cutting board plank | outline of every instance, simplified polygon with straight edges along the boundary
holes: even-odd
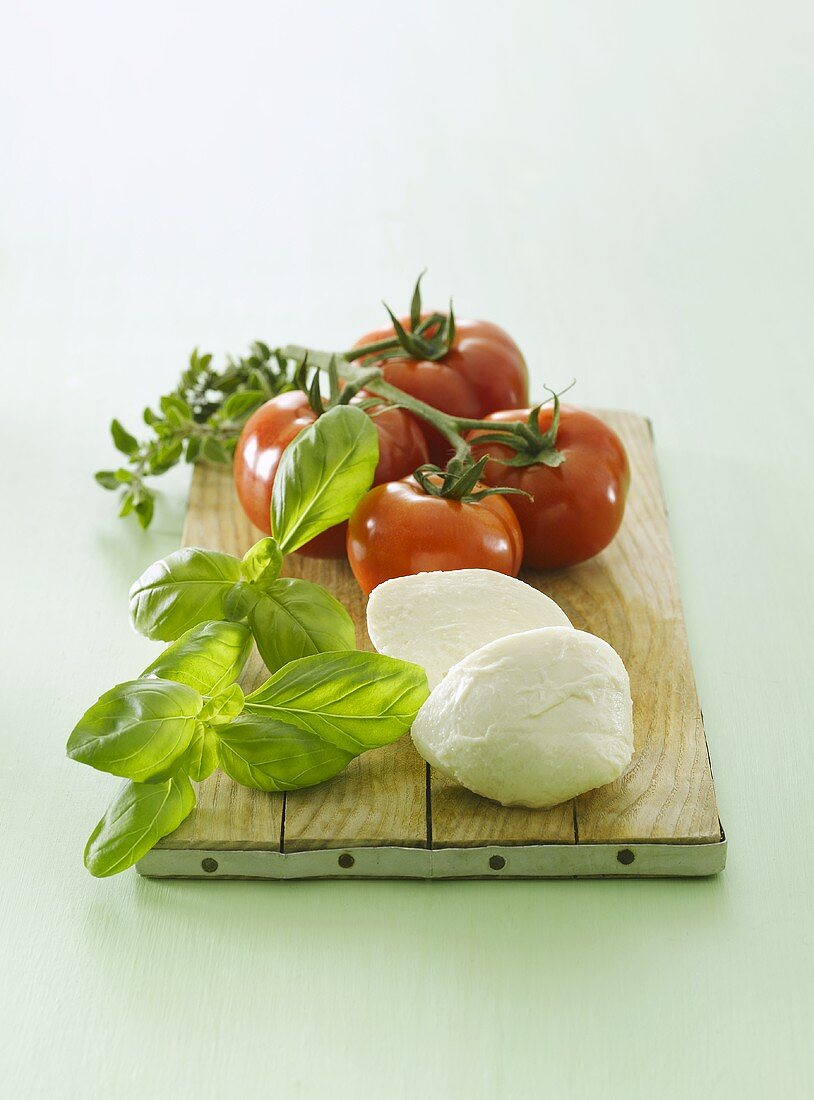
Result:
[[[555,581],[550,595],[572,606],[575,624],[609,639],[622,657],[630,675],[634,709],[635,758],[621,780],[580,797],[576,804],[577,829],[580,840],[716,841],[720,828],[703,720],[695,685],[667,519],[649,423],[639,417],[618,413],[605,416],[626,441],[631,463],[631,491],[624,523],[624,536],[615,540],[606,552],[563,577],[561,593]]]
[[[636,414],[610,411],[599,414],[621,434],[631,459],[632,483],[624,524],[612,546],[592,561],[571,569],[548,573],[525,572],[522,577],[560,603],[575,625],[605,638],[619,651],[630,672],[634,707],[635,755],[626,773],[619,781],[550,810],[507,809],[471,793],[427,768],[408,738],[357,758],[341,775],[317,787],[284,795],[250,791],[218,773],[200,786],[198,807],[184,824],[139,863],[140,873],[161,876],[222,877],[530,877],[617,875],[710,874],[722,868],[725,856],[704,729],[692,672],[673,556],[649,423]],[[240,511],[227,470],[201,465],[194,472],[183,542],[241,555],[261,536]],[[321,561],[292,555],[283,572],[323,584],[346,605],[355,620],[359,648],[371,649],[365,626],[365,600],[345,562]],[[256,654],[242,678],[247,691],[266,678]]]

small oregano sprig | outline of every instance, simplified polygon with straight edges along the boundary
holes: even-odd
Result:
[[[149,407],[144,410],[143,419],[152,434],[140,441],[115,418],[110,427],[114,445],[127,459],[118,469],[97,471],[95,478],[103,488],[120,491],[120,517],[133,513],[143,528],[148,527],[153,517],[155,495],[144,479],[163,474],[183,459],[190,463],[202,458],[214,463],[230,464],[240,431],[251,414],[268,399],[294,388],[292,367],[282,354],[257,341],[247,357],[228,361],[222,372],[212,368],[212,355],[193,352],[176,388],[160,398],[158,412]]]
[[[377,435],[368,417],[357,407],[342,405],[330,410],[292,442],[275,480],[272,513],[277,539],[263,538],[241,558],[218,552],[187,547],[148,568],[130,592],[131,619],[141,633],[173,643],[137,678],[107,691],[82,717],[68,740],[69,757],[127,780],[88,840],[84,862],[93,875],[104,877],[133,866],[161,837],[176,829],[196,804],[192,780],[203,781],[219,766],[238,783],[268,791],[299,789],[332,777],[360,753],[396,740],[408,729],[428,693],[426,675],[420,667],[378,654],[356,652],[354,625],[345,608],[318,584],[280,576],[284,555],[347,517],[371,484],[378,459]],[[246,698],[237,682],[254,640],[273,676]]]

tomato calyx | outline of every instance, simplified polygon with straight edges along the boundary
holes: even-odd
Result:
[[[404,326],[387,304],[382,302],[392,321],[395,337],[351,349],[342,356],[349,362],[374,356],[379,361],[394,357],[401,358],[407,357],[420,361],[437,361],[444,358],[452,348],[456,333],[455,318],[451,300],[448,314],[434,312],[422,319],[421,281],[427,269],[418,276],[411,300],[409,329]]]
[[[314,371],[309,384],[308,380],[309,356],[307,351],[296,367],[293,376],[294,387],[306,394],[310,407],[317,417],[321,416],[325,410],[325,405],[321,394],[320,383],[320,373],[318,369]]]
[[[549,389],[555,403],[552,425],[545,433],[540,430],[538,420],[541,403],[534,408],[524,422],[505,422],[450,415],[393,385],[381,369],[390,358],[437,362],[451,351],[456,335],[456,323],[451,301],[448,313],[434,312],[422,317],[421,282],[424,274],[423,270],[415,284],[410,306],[409,321],[401,322],[386,304],[394,335],[338,353],[289,345],[282,349],[281,355],[300,364],[295,371],[295,383],[308,394],[312,409],[318,416],[328,407],[347,402],[363,389],[372,396],[364,399],[364,408],[384,401],[387,405],[407,410],[435,430],[463,462],[467,445],[462,433],[476,432],[478,444],[502,444],[510,454],[500,462],[517,467],[540,464],[556,468],[565,461],[565,455],[556,448],[559,413],[558,395]],[[447,488],[444,495],[461,494],[461,498],[472,490],[468,476],[470,465],[451,471],[435,467],[427,472],[442,474]],[[308,386],[304,371],[306,363],[328,373],[331,394],[327,402],[320,394],[318,378],[314,377]],[[464,478],[462,488],[457,487],[460,476]]]
[[[465,446],[455,453],[445,469],[433,464],[425,464],[414,471],[413,477],[424,492],[431,496],[460,501],[464,503],[476,503],[491,495],[522,495],[531,498],[529,494],[523,490],[507,487],[484,486],[480,484],[484,469],[490,457],[487,453],[479,461],[473,461],[469,448]]]
[[[306,394],[310,408],[315,414],[317,418],[333,407],[349,404],[366,384],[380,377],[382,373],[377,369],[354,371],[353,376],[345,380],[344,376],[340,377],[336,354],[331,354],[324,368],[328,374],[329,392],[327,399],[322,395],[320,382],[321,376],[321,366],[316,364],[309,382],[308,373],[310,368],[309,357],[312,353],[307,349],[293,372],[293,382],[294,388]],[[366,398],[355,403],[366,410],[381,403],[376,398]]]
[[[539,426],[539,414],[542,407],[542,403],[532,408],[525,422],[519,422],[514,425],[515,430],[509,435],[504,431],[489,431],[479,434],[475,441],[480,445],[495,443],[514,449],[514,455],[500,457],[501,465],[516,467],[524,467],[534,465],[543,465],[555,468],[561,465],[565,460],[565,455],[556,448],[556,443],[560,419],[560,410],[559,393],[549,389],[553,400],[553,413],[550,427],[543,433]]]
[[[408,357],[421,361],[438,361],[448,354],[454,342],[456,329],[453,307],[451,300],[448,314],[434,313],[424,321],[412,322],[410,330],[405,329],[390,307],[383,303],[391,319],[399,346],[390,350],[390,355],[402,355],[406,353]]]
[[[505,422],[451,416],[402,391],[385,380],[377,366],[364,367],[350,361],[343,355],[289,345],[283,351],[283,355],[298,362],[294,372],[294,385],[308,394],[310,404],[317,417],[334,405],[347,403],[363,389],[373,396],[361,402],[363,408],[379,405],[383,400],[388,406],[406,409],[433,427],[446,438],[457,457],[463,457],[468,446],[461,433],[477,432],[476,440],[479,445],[498,444],[510,449],[513,453],[500,459],[503,465],[519,467],[542,464],[555,468],[564,462],[566,456],[555,447],[560,417],[559,396],[569,388],[558,393],[546,387],[552,396],[532,409],[525,421]],[[539,427],[539,411],[550,399],[555,403],[551,426],[543,433]],[[329,396],[326,400],[319,391],[319,371],[327,372],[329,379]],[[314,377],[308,383],[307,368],[314,365]],[[439,466],[429,473],[446,473]]]

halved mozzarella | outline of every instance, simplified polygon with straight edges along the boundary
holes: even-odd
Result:
[[[387,580],[372,590],[367,609],[368,632],[374,647],[381,653],[415,663],[425,668],[431,689],[441,681],[450,667],[481,646],[508,635],[548,626],[571,627],[567,616],[551,598],[519,580],[485,568],[427,572]]]
[[[633,752],[632,706],[628,674],[619,655],[608,643],[590,634],[569,628],[551,627],[505,637],[480,648],[452,667],[421,708],[411,731],[416,749],[430,764],[474,792],[508,806],[549,807],[618,778],[627,767]]]

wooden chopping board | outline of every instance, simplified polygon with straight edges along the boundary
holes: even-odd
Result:
[[[219,772],[198,787],[198,806],[178,830],[160,842],[137,866],[141,874],[159,877],[243,878],[371,877],[480,878],[706,875],[723,869],[727,844],[719,821],[705,733],[690,659],[674,562],[649,421],[630,412],[608,411],[598,413],[621,435],[630,456],[632,481],[624,522],[613,544],[593,561],[552,573],[525,572],[521,577],[559,602],[575,626],[605,638],[620,654],[629,670],[634,706],[635,753],[629,768],[618,781],[549,810],[507,809],[469,792],[430,769],[415,751],[409,737],[355,759],[343,774],[316,787],[282,795],[246,789]],[[247,520],[237,502],[229,470],[199,464],[194,472],[182,542],[241,555],[262,535]],[[365,600],[346,562],[314,560],[293,555],[283,572],[323,584],[351,611],[360,648],[372,649],[365,628]],[[254,688],[269,675],[255,653],[242,679],[245,691]]]

